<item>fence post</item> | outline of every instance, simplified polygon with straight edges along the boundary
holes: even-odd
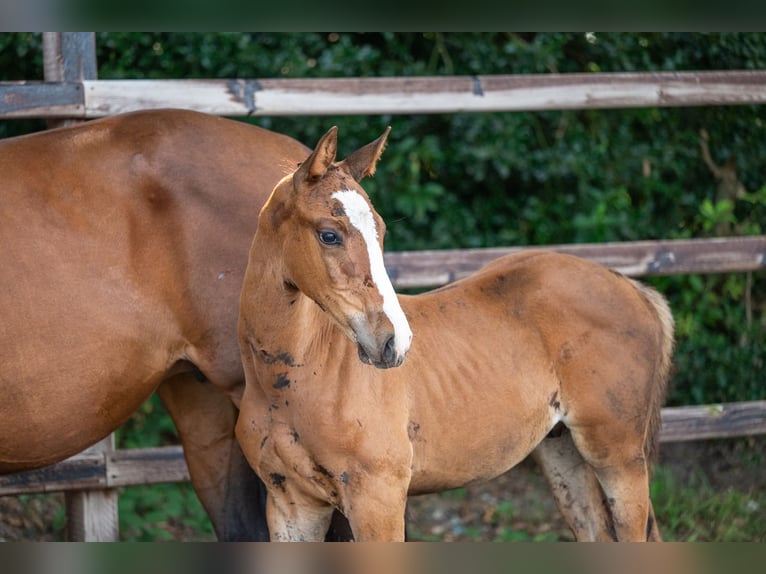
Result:
[[[117,491],[113,489],[81,491],[66,492],[65,499],[67,518],[67,536],[70,541],[115,541],[119,539],[118,511],[118,498]],[[97,78],[97,65],[95,51],[95,33],[43,32],[44,81],[73,81],[92,80]],[[106,438],[89,448],[86,452],[101,453],[107,458],[114,449],[114,434]],[[62,127],[82,122],[76,119],[48,119],[47,124],[49,128]]]
[[[42,32],[43,48],[44,81],[63,81],[78,82],[84,80],[97,80],[97,67],[95,47],[95,33],[91,32],[82,33],[52,32]],[[47,119],[48,128],[62,127],[80,122],[83,120],[71,119]]]
[[[68,541],[104,542],[119,541],[118,496],[116,489],[102,489],[104,490],[74,491],[64,493],[67,518],[67,537]],[[114,433],[84,451],[88,453],[98,453],[103,455],[107,461],[114,449]]]

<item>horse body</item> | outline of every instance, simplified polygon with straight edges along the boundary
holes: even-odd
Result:
[[[41,467],[76,453],[114,430],[157,389],[180,431],[195,488],[222,538],[265,536],[257,481],[243,459],[233,435],[243,377],[236,336],[238,296],[258,211],[276,182],[306,156],[307,148],[290,138],[249,125],[192,112],[167,110],[129,114],[0,142],[0,355],[0,473]]]
[[[246,456],[269,488],[268,515],[273,539],[319,539],[334,507],[347,515],[357,540],[403,539],[406,495],[448,489],[500,475],[533,451],[552,485],[557,502],[579,539],[659,539],[648,493],[647,463],[656,437],[672,345],[672,319],[660,295],[607,269],[574,257],[538,251],[502,257],[471,277],[426,294],[398,297],[414,337],[408,346],[383,308],[383,292],[372,279],[373,248],[363,246],[345,203],[339,206],[337,190],[352,190],[366,198],[354,180],[373,170],[383,144],[378,141],[336,164],[332,129],[294,176],[282,179],[261,213],[241,297],[240,342],[247,381],[237,433]],[[564,425],[560,438],[546,436]]]

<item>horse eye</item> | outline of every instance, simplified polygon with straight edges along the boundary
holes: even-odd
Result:
[[[338,245],[342,244],[342,239],[340,235],[334,231],[328,230],[319,230],[319,238],[322,243],[326,245]]]

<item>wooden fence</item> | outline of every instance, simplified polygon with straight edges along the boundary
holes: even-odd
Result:
[[[45,33],[45,82],[0,82],[0,118],[48,118],[51,126],[145,108],[178,107],[229,116],[271,115],[390,114],[552,110],[563,109],[766,104],[766,71],[581,74],[453,77],[226,80],[96,80],[95,38],[92,33]],[[117,540],[116,487],[186,481],[190,478],[181,447],[115,450],[111,436],[85,452],[46,468],[0,476],[0,495],[66,491],[70,538],[82,540]],[[766,236],[709,239],[545,246],[550,249],[586,257],[632,276],[755,271],[766,269]],[[766,434],[766,401],[663,408],[661,438],[664,442]],[[385,253],[386,266],[397,288],[438,286],[470,274],[490,260],[521,248],[473,249]]]

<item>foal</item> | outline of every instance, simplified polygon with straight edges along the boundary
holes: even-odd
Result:
[[[498,259],[473,276],[426,294],[396,297],[383,265],[382,248],[385,226],[358,182],[374,171],[389,131],[340,162],[335,162],[337,133],[332,127],[302,166],[279,182],[261,212],[241,295],[239,338],[247,381],[236,432],[248,461],[268,486],[267,516],[272,540],[322,540],[334,507],[347,515],[356,540],[403,540],[406,495],[450,489],[504,473],[533,451],[550,481],[559,506],[578,539],[659,540],[650,500],[647,467],[656,439],[673,346],[673,319],[661,295],[612,271],[579,258],[536,250]]]

